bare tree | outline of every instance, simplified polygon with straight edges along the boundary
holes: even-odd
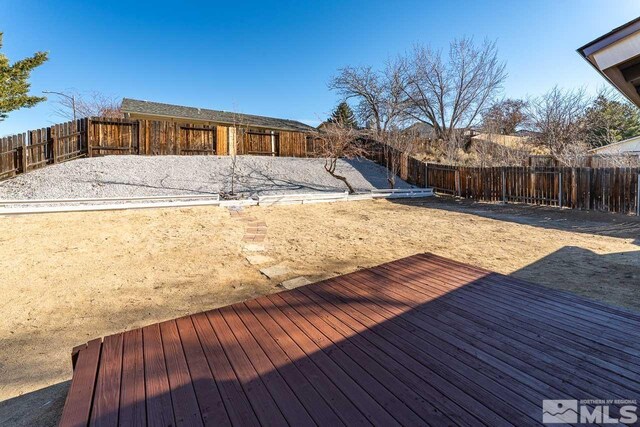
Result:
[[[92,92],[88,94],[71,93],[65,94],[57,99],[54,113],[59,116],[69,120],[73,119],[75,109],[75,116],[78,118],[97,116],[111,118],[120,118],[124,116],[121,110],[121,101],[119,98],[105,95],[99,92]]]
[[[526,123],[526,101],[514,99],[504,99],[492,103],[482,114],[482,122],[478,134],[472,137],[467,150],[476,157],[470,162],[482,167],[491,166],[503,166],[522,165],[535,148],[527,136],[512,135]]]
[[[528,113],[531,129],[537,131],[535,141],[548,149],[553,157],[566,166],[579,166],[589,147],[586,140],[585,112],[590,102],[583,89],[571,90],[563,90],[556,86],[544,95],[533,99],[529,103]]]
[[[358,102],[357,114],[360,121],[367,124],[367,129],[363,134],[379,144],[384,152],[384,156],[387,161],[387,178],[391,189],[395,186],[396,175],[399,167],[399,160],[396,150],[402,150],[399,145],[405,146],[410,142],[415,144],[415,138],[408,138],[408,134],[403,133],[408,116],[405,112],[407,108],[405,92],[406,88],[406,60],[402,58],[388,61],[384,71],[376,71],[367,66],[359,67],[348,67],[340,69],[338,75],[331,80],[329,87],[337,91],[346,99],[355,98]]]
[[[241,148],[244,136],[247,130],[247,125],[244,124],[243,117],[241,114],[233,112],[233,122],[232,126],[228,127],[228,139],[229,143],[228,148],[230,159],[230,192],[222,194],[226,198],[236,198],[237,196],[236,192],[235,192],[238,179],[238,152]]]
[[[405,112],[404,79],[406,63],[404,59],[400,58],[394,61],[389,61],[384,71],[378,71],[369,66],[351,67],[346,67],[339,70],[337,75],[333,77],[329,84],[329,88],[336,91],[346,99],[354,99],[358,102],[357,107],[357,113],[359,120],[376,133],[382,133],[396,124]]]
[[[409,119],[432,125],[435,138],[444,142],[443,150],[447,158],[454,159],[459,156],[469,138],[467,129],[478,120],[482,111],[499,91],[506,76],[505,65],[498,60],[495,43],[487,41],[478,46],[469,37],[450,42],[449,55],[445,60],[442,53],[421,45],[416,45],[412,52],[388,62],[384,70],[379,71],[367,66],[342,68],[328,85],[346,99],[352,98],[358,101],[358,114],[361,121],[369,124],[377,140],[382,142],[388,150],[389,138],[398,138],[396,131],[405,128]]]
[[[522,124],[526,123],[526,109],[527,105],[524,100],[516,99],[502,99],[491,104],[482,114],[482,125],[483,131],[489,129],[493,132],[498,132],[499,134],[508,135],[515,133]]]
[[[319,141],[317,156],[325,158],[324,168],[331,176],[343,182],[351,194],[356,192],[352,185],[345,176],[339,174],[337,168],[339,159],[351,159],[363,157],[368,153],[361,139],[361,134],[359,130],[339,123],[328,123],[323,129],[314,136]]]
[[[506,77],[505,64],[499,61],[495,42],[485,40],[479,47],[469,38],[456,39],[450,43],[448,58],[444,59],[442,53],[428,46],[416,45],[407,61],[406,90],[408,101],[408,113],[415,119],[432,125],[437,138],[447,141],[454,141],[458,146],[462,134],[476,122],[482,111],[500,90]]]

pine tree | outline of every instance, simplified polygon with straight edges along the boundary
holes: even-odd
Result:
[[[11,64],[6,56],[0,53],[0,121],[6,118],[9,112],[25,107],[29,108],[46,99],[43,97],[31,96],[28,94],[30,86],[28,79],[32,70],[45,62],[48,58],[47,52],[37,52],[33,56],[23,59]],[[2,39],[3,33],[0,32],[0,50],[2,47]]]
[[[619,99],[615,96],[611,97],[604,94],[600,94],[588,109],[585,116],[585,120],[587,135],[587,141],[592,147],[597,147],[626,139],[640,135],[640,114],[637,108],[626,101]]]
[[[345,102],[341,102],[336,108],[327,121],[331,123],[339,123],[346,127],[356,128],[358,127],[356,118],[354,113],[349,105]]]

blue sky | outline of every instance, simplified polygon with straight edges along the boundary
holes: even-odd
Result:
[[[464,36],[497,40],[500,58],[506,62],[508,74],[504,94],[510,98],[539,94],[557,84],[563,87],[584,87],[594,91],[602,82],[601,77],[576,54],[575,49],[610,30],[640,15],[640,0],[424,1],[323,1],[313,2],[277,1],[172,2],[158,1],[70,1],[0,0],[0,31],[5,32],[3,52],[13,61],[39,50],[50,51],[50,60],[32,74],[32,93],[37,94],[44,90],[89,92],[98,91],[111,96],[126,97],[295,119],[315,125],[323,120],[340,99],[327,89],[327,82],[340,66],[365,64],[380,65],[388,58],[408,49],[417,42],[445,48],[451,39]],[[54,113],[51,100],[32,108],[16,111],[0,124],[0,135],[15,133],[61,121]]]

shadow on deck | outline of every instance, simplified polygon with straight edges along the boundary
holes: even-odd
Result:
[[[315,424],[328,425],[352,424],[469,425],[536,425],[542,421],[542,399],[632,399],[640,397],[640,313],[611,307],[568,293],[553,290],[424,253],[300,288],[153,325],[89,342],[79,350],[61,425],[84,425],[90,421],[107,423],[260,425]],[[610,415],[617,416],[620,408],[613,406]]]

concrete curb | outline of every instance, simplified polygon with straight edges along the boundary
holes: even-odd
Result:
[[[0,201],[0,205],[10,205],[17,206],[21,204],[28,205],[42,203],[63,203],[63,206],[37,206],[0,208],[0,216],[48,213],[81,212],[138,209],[209,206],[218,206],[228,208],[250,206],[265,206],[299,204],[325,203],[332,202],[370,200],[381,198],[421,198],[434,196],[433,189],[427,189],[376,190],[369,193],[348,194],[348,192],[319,194],[317,193],[261,196],[256,200],[221,200],[208,196],[209,200],[184,200],[142,203],[119,203],[70,205],[70,203],[80,203],[88,201],[120,201],[124,202],[146,200],[187,199],[198,199],[206,197],[190,196],[153,196],[141,198],[137,197],[126,199],[73,199],[24,201]]]

